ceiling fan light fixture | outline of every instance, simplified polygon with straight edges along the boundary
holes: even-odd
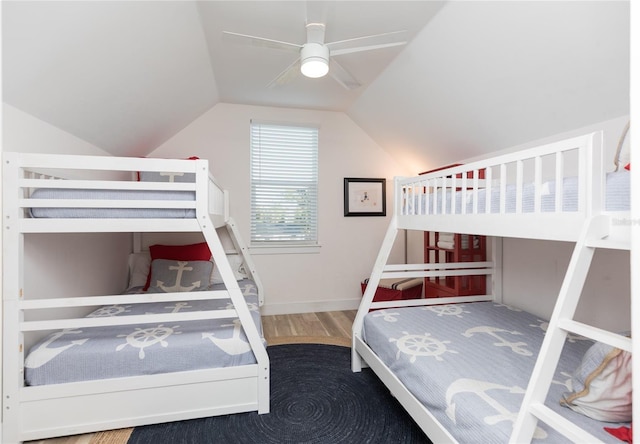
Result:
[[[303,75],[310,78],[319,78],[325,76],[329,70],[329,50],[327,46],[316,43],[306,43],[301,49],[301,65],[300,70]]]

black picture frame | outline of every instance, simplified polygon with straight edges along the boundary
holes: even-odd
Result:
[[[344,217],[386,216],[386,179],[382,178],[344,178]]]

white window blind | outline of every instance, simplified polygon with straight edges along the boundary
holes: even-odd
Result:
[[[318,129],[311,127],[276,125],[251,122],[251,246],[274,246],[317,245],[318,149]]]

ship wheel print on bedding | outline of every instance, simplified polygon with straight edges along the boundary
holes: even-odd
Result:
[[[435,306],[423,307],[423,310],[427,310],[436,313],[438,317],[447,316],[455,316],[459,318],[463,318],[462,314],[471,312],[464,310],[461,304],[449,304],[447,305],[439,305]]]
[[[33,350],[30,353],[26,359],[24,365],[28,368],[37,368],[45,364],[66,350],[72,347],[81,345],[88,341],[88,338],[74,340],[64,346],[56,347],[49,347],[52,343],[66,335],[73,335],[82,333],[82,330],[65,329],[61,331],[53,334],[49,338],[49,339]]]
[[[90,314],[86,317],[110,317],[117,316],[123,313],[130,312],[131,305],[124,306],[113,304],[115,305],[101,307]]]
[[[385,310],[380,310],[378,311],[371,316],[376,317],[382,317],[385,322],[397,322],[399,314],[400,313],[394,312],[388,312]]]
[[[470,339],[474,334],[481,333],[487,334],[499,340],[499,342],[494,342],[493,345],[500,347],[509,347],[513,352],[523,356],[531,356],[534,354],[525,348],[528,344],[524,342],[510,342],[497,333],[506,333],[514,335],[522,335],[522,333],[515,331],[511,331],[489,326],[481,326],[468,329],[462,335]]]
[[[222,327],[226,327],[233,326],[233,333],[231,338],[219,338],[215,337],[214,333],[202,333],[202,339],[208,339],[215,345],[229,355],[240,355],[251,351],[251,345],[239,336],[242,328],[240,320],[235,319],[232,324],[223,324]]]
[[[169,345],[166,339],[173,334],[180,334],[182,333],[175,330],[181,326],[165,327],[161,324],[155,327],[144,328],[135,328],[135,331],[127,335],[119,335],[116,337],[126,337],[126,343],[119,345],[116,349],[117,352],[123,349],[128,345],[134,348],[140,348],[138,355],[139,359],[145,359],[145,348],[152,346],[158,343],[165,348]]]
[[[511,412],[503,405],[489,394],[489,390],[503,390],[513,394],[524,395],[525,390],[518,386],[507,386],[487,381],[464,378],[456,380],[449,385],[446,392],[446,401],[447,405],[446,412],[447,416],[456,424],[456,405],[453,399],[455,395],[471,394],[476,395],[496,412],[496,414],[483,417],[484,422],[489,425],[494,425],[504,421],[509,421],[513,424],[517,417],[518,412]],[[547,436],[547,432],[538,426],[534,434],[534,438],[539,439],[545,439]]]
[[[160,280],[156,281],[156,286],[166,292],[188,292],[200,286],[201,281],[192,282],[191,286],[182,286],[182,276],[185,271],[192,271],[194,267],[189,267],[187,261],[177,261],[178,266],[168,266],[169,270],[176,270],[176,279],[175,284],[171,287],[167,287],[164,282]]]
[[[447,349],[446,344],[452,341],[441,341],[432,337],[429,332],[423,335],[411,334],[405,331],[400,339],[391,338],[388,342],[395,342],[398,349],[396,359],[400,358],[401,353],[409,355],[411,364],[415,362],[418,356],[423,357],[423,356],[432,357],[439,361],[443,361],[443,357],[439,356],[446,352],[453,353],[459,353],[456,351]]]

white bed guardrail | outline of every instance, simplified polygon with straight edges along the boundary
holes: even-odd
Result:
[[[577,206],[576,211],[585,215],[596,214],[602,210],[604,181],[602,158],[602,133],[598,132],[566,140],[445,169],[411,178],[396,178],[395,195],[396,214],[403,216],[457,214],[503,214],[509,212],[519,214],[525,212],[525,194],[526,184],[533,184],[533,208],[526,211],[538,213],[543,212],[543,195],[551,193],[558,197],[554,199],[553,208],[544,207],[544,211],[559,213],[565,211],[565,179],[572,176],[577,177]],[[515,208],[507,209],[508,192],[513,193]]]
[[[196,203],[204,194],[198,184],[200,175],[205,175],[207,186],[206,191],[208,212],[214,219],[214,225],[219,226],[228,221],[229,213],[228,192],[218,185],[215,179],[208,171],[208,161],[202,160],[165,159],[142,158],[14,153],[8,152],[4,154],[5,171],[13,169],[19,174],[5,174],[6,186],[11,189],[18,188],[19,207],[23,208],[46,207],[79,208],[196,208]],[[165,200],[143,201],[126,201],[75,199],[39,199],[32,199],[31,195],[34,190],[39,188],[91,189],[110,190],[149,190],[194,191],[196,195],[194,201],[175,201]],[[132,175],[136,175],[139,171],[154,172],[195,173],[196,183],[156,182],[142,182],[130,179]]]

